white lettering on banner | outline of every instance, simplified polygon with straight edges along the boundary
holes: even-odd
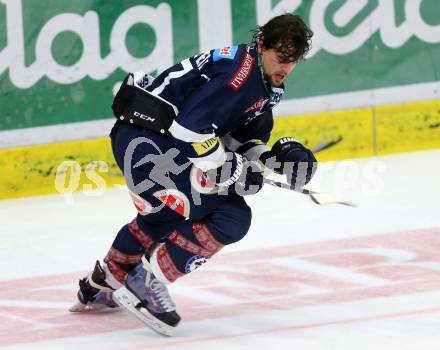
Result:
[[[207,51],[216,48],[231,45],[233,45],[231,0],[197,0],[197,1],[199,36],[199,51]]]
[[[340,37],[332,35],[328,30],[325,24],[325,13],[332,0],[321,0],[319,1],[314,1],[311,8],[310,24],[315,33],[313,44],[310,56],[314,55],[322,49],[334,54],[347,54],[356,50],[359,48],[378,31],[384,44],[390,48],[398,48],[405,44],[413,35],[419,38],[419,39],[428,43],[440,43],[440,25],[430,25],[424,22],[420,12],[420,7],[423,0],[409,0],[405,1],[405,21],[396,27],[395,8],[394,1],[384,0],[378,0],[378,5],[351,33]],[[359,6],[359,0],[347,0],[343,6],[335,13],[334,18],[335,24],[342,25],[346,24],[358,14],[369,2],[365,0],[360,0],[364,6]]]
[[[101,57],[100,17],[96,11],[88,11],[82,15],[74,13],[61,13],[48,20],[42,27],[36,39],[35,61],[26,67],[25,60],[25,38],[23,18],[22,0],[0,0],[5,6],[7,36],[7,46],[0,51],[0,75],[9,69],[10,81],[18,88],[30,88],[45,76],[57,83],[68,84],[78,82],[87,76],[96,80],[105,80],[118,68],[127,71],[162,71],[173,64],[173,43],[172,12],[169,4],[161,3],[156,7],[141,5],[130,7],[118,17],[113,25],[110,36],[110,53],[105,57]],[[385,46],[395,49],[404,45],[410,38],[415,37],[429,44],[440,43],[440,25],[431,25],[425,22],[421,14],[422,0],[405,0],[404,5],[405,20],[396,26],[395,2],[390,0],[377,0],[377,6],[345,36],[335,36],[326,25],[325,17],[333,0],[314,0],[311,4],[309,22],[315,34],[309,58],[322,50],[339,55],[348,54],[358,49],[375,34],[379,33]],[[214,2],[207,0],[197,0],[199,12],[199,23],[200,47],[203,51],[213,47],[230,44],[232,33],[232,18],[230,0],[223,0]],[[148,56],[141,58],[134,57],[128,52],[125,41],[128,32],[136,23],[144,23],[153,28],[156,36],[156,46]],[[67,66],[58,63],[52,53],[53,42],[59,34],[67,31],[72,32],[78,36],[82,42],[83,50],[81,57],[74,64]],[[280,0],[272,8],[272,0],[256,0],[257,23],[262,24],[275,15],[297,10],[304,2],[300,0]],[[346,26],[369,4],[369,0],[346,0],[333,15],[334,25],[341,27]],[[220,38],[222,45],[213,45]]]
[[[388,48],[398,48],[402,46],[413,36],[428,43],[440,43],[440,25],[429,25],[422,18],[420,8],[423,0],[406,0],[404,9],[405,15],[405,21],[396,27],[395,2],[390,0],[378,0],[378,5],[352,32],[344,36],[334,36],[328,29],[325,23],[325,15],[333,0],[314,0],[310,10],[310,25],[314,32],[312,49],[308,57],[312,57],[322,49],[333,54],[341,55],[351,53],[359,48],[378,31],[383,42]],[[257,0],[257,21],[261,25],[274,16],[287,12],[294,12],[304,2],[300,0],[285,0],[280,2],[272,8],[272,0]],[[368,4],[368,0],[347,0],[335,13],[333,19],[335,25],[342,27],[346,25],[360,13]]]
[[[100,54],[100,47],[99,16],[95,11],[87,11],[83,16],[72,13],[65,13],[54,16],[43,26],[37,38],[35,53],[36,59],[32,64],[26,67],[24,62],[25,52],[22,0],[0,0],[6,7],[7,46],[0,53],[0,75],[9,68],[11,82],[18,88],[29,88],[45,76],[57,83],[66,84],[77,82],[87,76],[97,80],[102,80],[108,77],[118,68],[128,71],[145,71],[164,70],[173,63],[172,21],[170,5],[163,3],[154,8],[144,5],[131,7],[120,15],[114,23],[110,37],[110,47],[111,51],[107,56],[102,58]],[[143,58],[135,58],[128,51],[125,44],[127,34],[131,27],[138,23],[145,23],[154,29],[157,44],[152,53]],[[52,55],[52,43],[59,34],[66,31],[74,32],[82,41],[83,49],[82,55],[78,61],[72,65],[66,66],[59,64]]]
[[[274,16],[280,15],[287,12],[294,12],[301,4],[303,0],[284,0],[280,1],[272,8],[273,0],[256,0],[256,4],[257,22],[259,25],[263,25]]]

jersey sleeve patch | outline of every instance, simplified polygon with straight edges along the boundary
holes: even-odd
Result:
[[[236,72],[228,84],[232,89],[236,91],[239,90],[242,85],[246,82],[248,78],[251,74],[252,68],[255,60],[253,56],[248,53],[246,53],[244,57],[240,67]]]
[[[216,149],[219,145],[219,139],[218,137],[214,137],[202,142],[194,142],[193,141],[192,146],[195,152],[196,152],[198,156],[203,156]]]
[[[233,46],[229,47],[226,47],[215,49],[213,55],[213,61],[215,62],[222,59],[234,59],[238,48],[238,46]]]

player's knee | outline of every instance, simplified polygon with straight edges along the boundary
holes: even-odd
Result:
[[[250,207],[245,204],[235,207],[234,211],[229,213],[228,217],[222,217],[221,222],[216,225],[216,221],[212,222],[215,230],[218,236],[220,241],[224,244],[231,244],[239,241],[246,235],[249,230],[251,224],[252,214]]]
[[[236,237],[238,238],[237,241],[242,239],[247,233],[249,230],[251,224],[252,216],[251,208],[250,207],[246,205],[241,207],[236,218],[236,224],[237,230]]]

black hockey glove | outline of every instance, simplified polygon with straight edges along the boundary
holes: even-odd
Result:
[[[273,146],[271,150],[262,154],[260,158],[264,165],[277,173],[287,175],[287,181],[293,186],[301,188],[311,180],[317,168],[317,161],[312,152],[295,139],[290,137],[280,138]]]
[[[262,173],[263,169],[259,163],[245,160],[240,154],[233,152],[226,152],[227,160],[222,166],[216,169],[209,170],[207,174],[210,179],[215,182],[220,189],[220,193],[234,193],[242,196],[254,194],[261,190],[263,186],[263,175]]]

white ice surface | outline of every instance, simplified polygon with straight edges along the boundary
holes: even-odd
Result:
[[[182,311],[183,320],[173,338],[164,338],[143,327],[121,311],[94,316],[69,314],[67,308],[75,299],[77,278],[92,267],[96,259],[104,257],[119,228],[134,217],[134,208],[126,192],[119,188],[108,189],[102,196],[92,197],[76,192],[68,204],[62,195],[47,196],[0,202],[0,345],[10,349],[193,349],[335,349],[440,350],[440,248],[436,236],[440,235],[440,150],[427,151],[323,164],[308,188],[357,203],[357,208],[335,205],[316,206],[307,196],[267,186],[259,194],[246,199],[253,210],[253,221],[250,231],[243,240],[222,250],[218,258],[200,269],[208,271],[228,271],[229,275],[218,281],[210,279],[204,289],[203,279],[190,280],[192,275],[178,281],[169,287]],[[372,275],[351,266],[365,262],[362,248],[368,254],[389,254],[390,262],[385,267],[381,261],[370,269],[393,268],[388,275]],[[236,280],[235,272],[244,272],[243,268],[268,269],[255,277],[249,269],[245,272],[254,282],[260,280],[269,296],[255,294],[255,283],[250,289],[248,298],[233,293],[236,287],[246,288],[246,278]],[[336,244],[338,248],[352,245],[363,241],[342,264],[326,264],[328,245]],[[294,281],[299,289],[291,295],[280,289],[283,300],[270,290],[273,273],[277,288],[293,288]],[[319,283],[326,277],[355,285],[338,289],[337,283],[327,288]],[[372,292],[365,287],[372,287],[386,284],[387,292]],[[283,272],[285,267],[295,269],[284,283]],[[209,312],[220,310],[230,310],[218,317],[209,317]],[[58,276],[72,274],[72,278],[62,279],[57,284]],[[283,249],[291,249],[292,255],[282,256]],[[232,292],[219,292],[221,287],[229,288]],[[25,297],[16,294],[29,289]],[[303,300],[313,300],[310,304],[302,305]],[[126,327],[118,330],[118,321]],[[369,247],[383,242],[383,247]],[[196,300],[204,301],[199,309]],[[338,293],[347,297],[339,301]],[[56,281],[47,287],[47,280]],[[384,283],[388,277],[394,281]]]

